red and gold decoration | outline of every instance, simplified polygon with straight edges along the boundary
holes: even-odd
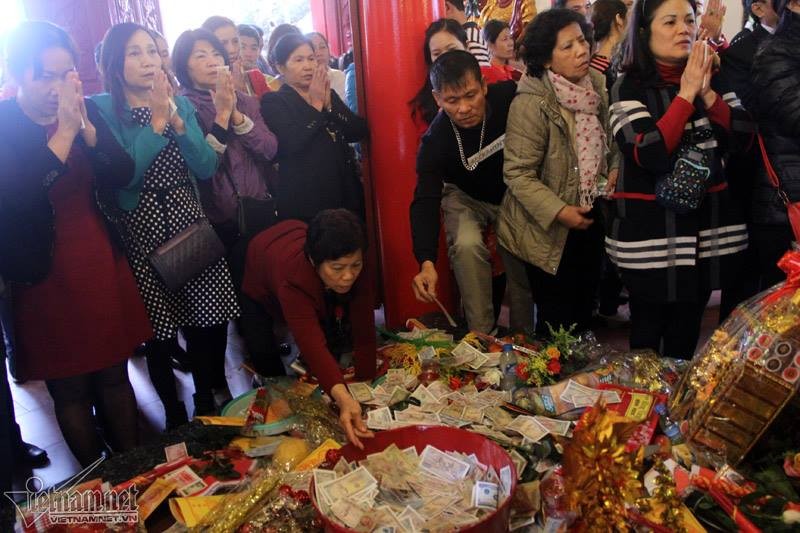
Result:
[[[788,251],[777,265],[787,273],[787,283],[759,295],[742,305],[724,322],[698,354],[674,397],[671,410],[677,418],[684,420],[682,431],[690,444],[720,451],[733,466],[741,461],[797,392],[800,382],[800,251]]]
[[[574,530],[584,532],[631,531],[627,509],[635,503],[642,493],[642,484],[639,478],[643,457],[643,448],[633,453],[625,452],[626,444],[636,430],[638,424],[610,411],[602,404],[591,410],[582,427],[575,430],[572,439],[564,446],[563,465],[563,475],[568,509],[579,517]]]

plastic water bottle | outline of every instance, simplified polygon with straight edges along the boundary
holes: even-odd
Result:
[[[516,383],[516,379],[515,368],[517,360],[512,344],[504,344],[499,360],[499,368],[503,376],[501,380],[501,389],[507,391],[513,390]]]
[[[656,405],[655,410],[660,416],[660,425],[663,433],[670,441],[674,445],[680,444],[684,442],[679,423],[670,418],[668,412],[666,405],[662,403]]]

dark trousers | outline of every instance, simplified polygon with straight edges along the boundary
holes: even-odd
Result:
[[[774,225],[752,224],[748,226],[749,238],[749,246],[743,257],[741,264],[736,266],[736,275],[723,286],[720,310],[720,322],[726,318],[738,304],[760,292],[768,289],[774,285],[785,281],[786,275],[776,264],[786,252],[791,249],[791,244],[794,238],[791,228],[787,225]]]
[[[695,302],[667,303],[659,303],[647,301],[637,298],[632,294],[630,300],[631,327],[630,342],[630,349],[651,349],[666,357],[681,359],[692,359],[699,339],[702,317],[711,292],[706,292]]]
[[[599,283],[598,292],[598,309],[600,314],[611,316],[616,314],[620,303],[620,294],[624,287],[618,270],[615,264],[609,258],[603,245],[601,249],[602,258],[601,263],[602,272]],[[604,220],[609,220],[611,215],[611,207],[614,201],[603,198],[599,198],[596,202],[600,210],[603,214]]]
[[[10,491],[13,480],[11,462],[22,445],[22,440],[19,426],[16,422],[13,399],[11,392],[6,369],[6,351],[13,351],[13,337],[11,329],[11,312],[9,300],[4,296],[0,296],[0,340],[4,342],[0,348],[0,457],[6,458],[6,464],[0,467],[0,496],[6,491]]]
[[[255,370],[261,375],[267,377],[285,375],[285,369],[281,360],[279,347],[274,332],[274,320],[262,305],[245,294],[240,294],[241,316],[239,322],[240,333],[244,341],[246,349]]]
[[[227,323],[217,325],[208,327],[184,327],[182,330],[187,346],[186,352],[192,363],[192,375],[195,388],[195,399],[196,409],[199,399],[203,410],[195,414],[206,414],[213,406],[213,389],[227,387],[224,367],[227,342]],[[186,415],[183,404],[179,401],[170,357],[174,352],[175,339],[152,340],[147,343],[147,362],[150,378],[164,406],[169,426],[175,425],[173,421],[179,423],[184,421]]]
[[[11,490],[13,476],[12,461],[22,444],[20,429],[15,419],[14,405],[8,380],[5,363],[5,355],[0,360],[1,367],[0,372],[0,457],[5,459],[5,464],[0,467],[0,494]]]
[[[590,328],[595,296],[599,281],[603,242],[603,226],[601,220],[597,219],[587,230],[570,230],[558,269],[555,276],[533,265],[526,264],[526,269],[537,309],[536,336],[549,337],[548,323],[555,331],[560,327],[568,328],[574,324],[577,332],[584,331]]]

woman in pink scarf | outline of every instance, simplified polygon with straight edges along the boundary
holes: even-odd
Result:
[[[551,328],[576,326],[576,332],[590,327],[594,297],[599,279],[604,229],[601,214],[594,206],[595,199],[611,188],[616,178],[617,156],[609,146],[608,101],[603,76],[589,70],[591,29],[583,17],[570,10],[554,9],[539,14],[526,29],[522,41],[523,56],[527,71],[520,81],[509,115],[505,143],[504,177],[508,187],[499,216],[497,233],[501,244],[527,263],[527,270],[537,307],[537,335],[546,336]]]

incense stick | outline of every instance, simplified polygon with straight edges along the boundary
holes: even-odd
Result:
[[[457,324],[452,317],[448,312],[440,301],[435,297],[434,296],[434,301],[439,307],[441,311],[442,311],[451,327],[457,327]]]

